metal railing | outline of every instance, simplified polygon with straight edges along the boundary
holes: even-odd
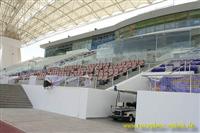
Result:
[[[145,77],[149,79],[149,88],[153,91],[158,91],[173,92],[177,92],[194,93],[200,93],[200,74],[192,74],[192,72],[176,72],[178,73],[164,74],[156,74],[154,75],[152,74],[148,76],[149,75],[145,75]]]
[[[128,69],[126,72],[122,72],[118,74],[117,78],[113,76],[109,78],[108,78],[106,83],[102,84],[102,81],[100,80],[95,76],[92,77],[92,78],[85,76],[66,76],[50,75],[47,76],[52,76],[63,79],[59,81],[60,82],[55,85],[59,86],[76,87],[99,88],[97,89],[106,89],[117,84],[134,76],[148,70],[154,66],[155,66],[161,63],[159,62],[155,63],[146,63],[143,68],[139,66],[133,71],[132,69]],[[7,83],[10,84],[25,84],[39,85],[43,85],[45,78],[45,77],[40,78],[35,76],[35,82],[34,80],[31,84],[30,80],[32,80],[32,76],[27,76],[23,77],[23,76],[20,78],[16,76],[14,79],[11,75],[11,77],[5,75],[5,80],[7,77]],[[54,82],[53,80],[52,82]],[[33,83],[34,81],[34,84]]]

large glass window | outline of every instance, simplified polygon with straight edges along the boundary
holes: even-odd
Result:
[[[150,36],[147,36],[131,38],[123,39],[116,41],[115,42],[113,46],[113,52],[116,56],[120,56],[121,55],[125,56],[129,58],[129,57],[133,57],[133,56],[138,58],[145,59],[147,58],[146,53],[151,53],[151,59],[155,58],[155,54],[156,44],[155,46],[156,39],[154,35]]]
[[[155,26],[155,30],[158,31],[163,31],[164,29],[164,24],[159,25]]]
[[[157,35],[157,48],[160,49],[165,48],[163,49],[167,48],[171,49],[178,48],[186,47],[190,47],[189,38],[190,40],[190,35],[189,31],[183,31],[181,32],[174,32],[161,34]]]
[[[189,22],[190,26],[195,26],[200,25],[200,18],[192,18],[194,19],[190,19]]]
[[[176,28],[180,28],[189,26],[189,24],[188,20],[184,20],[180,21],[177,21],[176,24]]]
[[[147,63],[148,62],[153,62],[157,60],[162,60],[170,58],[171,55],[173,55],[173,52],[181,51],[182,49],[194,47],[191,44],[190,39],[191,39],[190,35],[191,35],[190,31],[176,31],[178,32],[163,33],[151,35],[144,35],[144,36],[128,38],[116,40],[111,43],[107,43],[102,45],[103,46],[98,48],[101,49],[102,47],[102,50],[97,50],[101,53],[97,53],[102,56],[100,57],[104,57],[107,58],[103,55],[109,56],[107,55],[109,54],[105,54],[105,50],[109,50],[113,52],[108,53],[113,55],[114,56],[110,55],[109,57],[120,56],[125,56],[128,58],[134,56],[138,58],[145,59]],[[200,45],[200,39],[198,39],[200,34],[200,30],[198,31],[193,31],[193,41],[196,45]]]
[[[165,26],[165,30],[172,29],[176,28],[176,23],[174,22],[170,22],[172,23],[167,23],[163,26]]]
[[[146,28],[146,33],[156,32],[155,31],[155,26],[151,26],[151,27]]]
[[[104,43],[109,42],[113,40],[114,40],[114,32],[110,33],[104,34],[103,35],[95,36],[92,38],[92,44],[91,49],[97,49],[98,46]]]
[[[171,14],[163,16],[150,19],[142,21],[135,23],[134,28],[131,32],[132,32],[132,35],[140,35],[157,31],[167,30],[177,28],[179,28],[191,26],[195,26],[200,25],[200,10],[194,10],[192,11],[187,11],[179,13]],[[118,33],[116,30],[117,37],[122,37],[120,38],[127,37],[128,37],[130,33],[128,33],[127,27],[130,27],[128,26],[125,27],[120,29]]]
[[[191,43],[192,47],[199,47],[200,45],[200,29],[193,29],[191,32]]]
[[[158,60],[166,58],[169,58],[172,53],[185,48],[189,48],[191,47],[190,42],[190,32],[188,31],[184,31],[180,32],[175,32],[160,34],[157,35],[157,44],[156,57]]]
[[[67,51],[71,51],[72,49],[72,44],[61,44],[63,45],[58,45],[51,47],[45,49],[45,57],[53,56],[62,55],[66,53]]]
[[[86,39],[82,40],[79,40],[73,43],[72,48],[72,50],[82,49],[86,48],[90,50],[91,49],[91,45],[92,41],[91,39]]]

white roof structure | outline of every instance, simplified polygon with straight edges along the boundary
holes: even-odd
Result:
[[[29,42],[41,36],[51,32],[55,32],[61,29],[71,29],[81,24],[86,24],[92,21],[97,21],[102,19],[106,17],[110,17],[117,14],[122,13],[142,7],[150,5],[154,3],[163,1],[165,0],[105,0],[0,0],[0,36],[4,36],[16,39],[21,41],[25,43]]]

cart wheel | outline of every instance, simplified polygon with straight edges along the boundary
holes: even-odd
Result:
[[[129,116],[129,122],[133,122],[134,121],[134,117],[132,116],[133,115]]]
[[[114,121],[117,121],[117,118],[113,118]]]

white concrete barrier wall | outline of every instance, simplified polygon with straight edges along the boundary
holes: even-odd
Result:
[[[141,74],[139,74],[131,78],[117,84],[118,89],[121,90],[133,91],[144,90],[150,90],[150,83],[148,79],[149,78],[144,77],[143,78]],[[111,87],[106,90],[113,90],[113,87]]]
[[[199,121],[198,125],[200,126],[200,113],[199,114]],[[198,105],[199,109],[198,111],[200,112],[200,108],[200,104]],[[199,95],[199,100],[198,100],[200,103],[200,97]],[[199,126],[199,131],[200,129],[200,128]]]
[[[43,90],[45,89],[41,86],[31,85],[23,85],[23,87],[31,102],[33,106],[33,108],[61,114],[67,115],[69,116],[81,118],[85,119],[86,118],[86,114],[87,100],[88,90],[87,88],[67,87],[54,87],[53,89],[47,90]]]
[[[186,124],[190,123],[194,123],[200,130],[200,94],[181,93],[167,92],[162,92],[142,91],[138,91],[137,98],[136,122],[136,124],[155,124],[153,123],[161,124],[165,124],[182,123]]]
[[[110,115],[111,115],[111,105],[115,105],[115,104],[117,93],[112,91],[98,90],[95,89],[93,90],[88,91],[88,95],[87,110],[86,117],[89,118],[106,117]]]
[[[89,88],[67,87],[61,87],[57,86],[52,89],[48,90],[43,90],[45,89],[41,86],[31,85],[23,85],[23,87],[35,109],[39,109],[51,112],[62,114],[69,116],[85,119],[87,118],[108,117],[111,113],[111,105],[115,105],[117,94],[116,92],[112,91],[101,90]],[[126,95],[122,94],[122,99],[126,101],[129,101],[134,99],[133,95]]]
[[[90,118],[107,117],[111,115],[111,105],[115,107],[117,95],[117,92],[111,91],[100,90],[94,89],[90,89],[88,92],[88,97],[86,118]],[[136,95],[124,93],[120,93],[120,100],[126,103],[127,102],[132,102],[136,100]]]

